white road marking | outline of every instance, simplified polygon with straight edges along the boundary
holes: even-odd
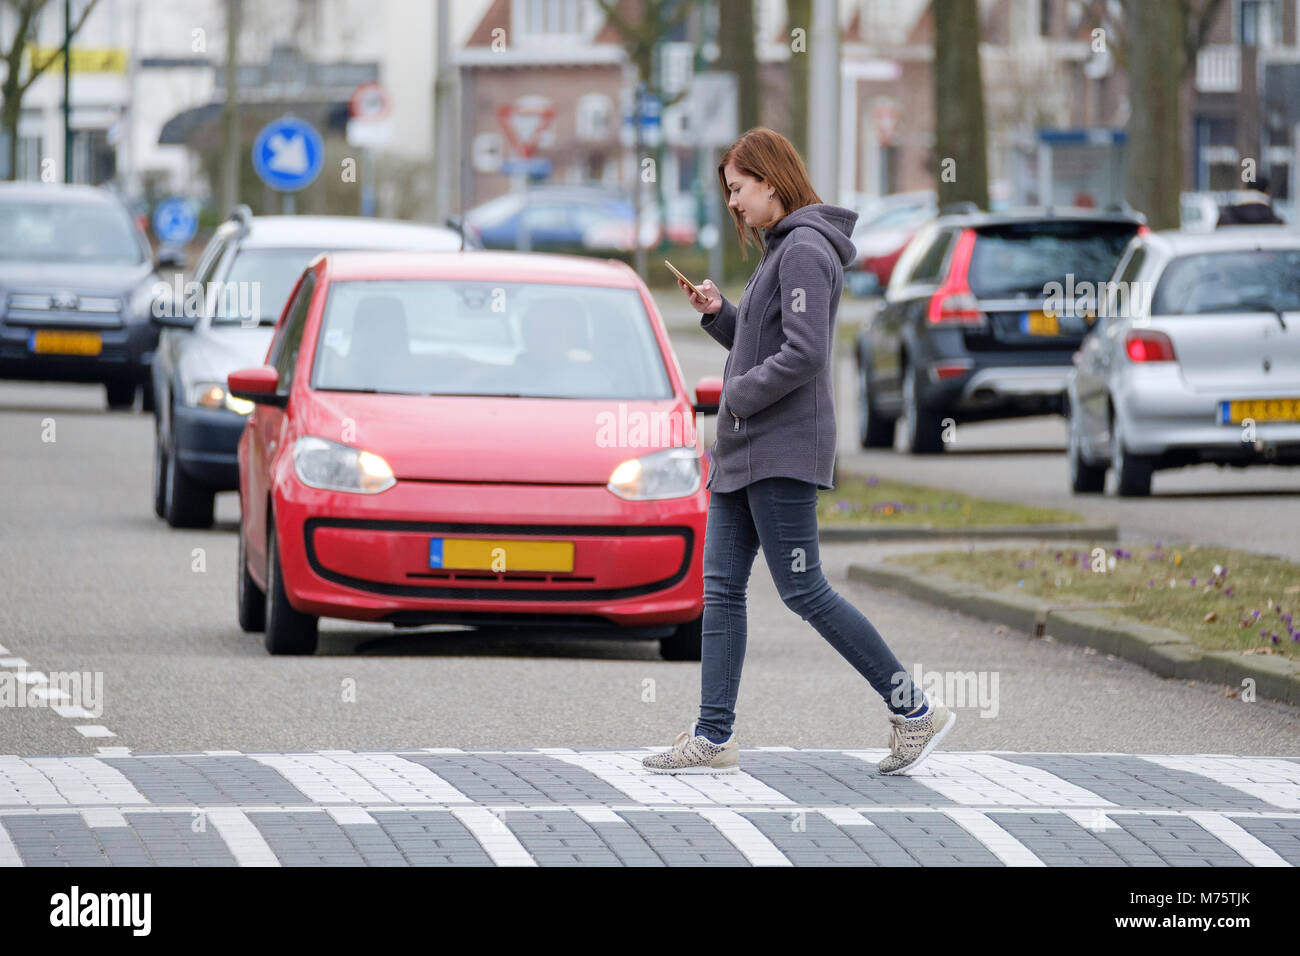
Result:
[[[28,662],[20,657],[0,657],[0,667],[11,668],[25,670],[28,668]]]
[[[730,808],[698,808],[698,813],[707,820],[755,866],[793,866],[792,862],[750,821]]]
[[[398,803],[470,803],[474,802],[424,766],[394,754],[357,754],[350,752],[336,752],[332,754],[253,754],[249,756],[274,770],[314,801],[329,803],[393,802]]]
[[[73,704],[54,704],[49,707],[59,716],[66,719],[91,719],[94,715],[79,705]]]
[[[48,676],[42,672],[36,671],[22,671],[15,675],[17,680],[25,684],[42,683],[48,683]]]
[[[588,823],[626,823],[618,813],[611,809],[602,807],[579,807],[574,809],[579,817]]]
[[[721,804],[729,806],[752,804],[793,804],[789,798],[744,772],[716,774],[659,774],[650,772],[641,765],[641,755],[625,752],[598,752],[574,754],[549,754],[553,759],[562,760],[586,770],[642,804]]]
[[[45,776],[64,798],[63,802],[74,805],[90,804],[99,805],[116,805],[136,803],[149,804],[149,800],[139,792],[124,774],[95,757],[52,757],[26,758],[26,762],[35,770]]]
[[[123,813],[115,808],[89,808],[81,811],[81,815],[89,828],[125,827],[129,825]]]
[[[239,866],[260,866],[277,867],[281,865],[273,850],[242,809],[222,806],[205,808],[201,811],[226,845]]]
[[[970,806],[1006,805],[1099,806],[1116,807],[1111,801],[1039,768],[1010,761],[988,754],[965,752],[944,752],[931,755],[914,771],[905,775],[958,804]],[[874,762],[864,751],[846,751],[850,755]]]
[[[118,735],[108,730],[104,725],[78,725],[74,728],[85,737],[97,738],[102,737],[115,737]]]
[[[1171,769],[1198,774],[1283,809],[1300,809],[1300,764],[1285,760],[1259,757],[1241,757],[1210,755],[1183,756],[1141,755],[1143,759]]]
[[[484,807],[457,807],[452,809],[452,813],[472,834],[496,865],[503,866],[537,866],[536,861],[509,829],[503,817]]]
[[[41,687],[33,690],[29,692],[29,696],[33,699],[43,701],[56,700],[60,701],[71,699],[69,695],[64,691],[58,688],[50,687]]]
[[[1194,820],[1217,839],[1236,852],[1253,866],[1291,866],[1287,861],[1257,838],[1231,820],[1224,812],[1194,810],[1186,812],[1186,816]]]
[[[875,826],[875,824],[858,811],[848,808],[823,808],[818,811],[830,822],[837,827],[852,826]]]
[[[21,757],[6,755],[0,757],[0,805],[11,804],[24,804],[34,806],[66,805],[68,801],[49,778]]]
[[[358,807],[330,807],[325,810],[339,825],[350,825],[359,824],[378,825],[377,821],[365,810]]]
[[[1008,866],[1044,866],[1047,865],[1022,843],[992,820],[982,811],[967,807],[945,808],[941,811],[961,826]],[[922,863],[924,858],[922,850]]]

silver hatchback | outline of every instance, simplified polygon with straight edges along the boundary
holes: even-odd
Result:
[[[1209,462],[1223,465],[1300,464],[1300,234],[1282,226],[1259,226],[1196,235],[1174,232],[1151,233],[1134,238],[1112,278],[1083,302],[1064,299],[1064,308],[1094,309],[1096,318],[1075,357],[1066,390],[1071,480],[1075,493],[1102,493],[1108,468],[1115,471],[1120,496],[1149,495],[1153,471]]]

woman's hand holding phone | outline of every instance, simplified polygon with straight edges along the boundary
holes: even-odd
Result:
[[[721,308],[722,300],[720,292],[710,278],[706,279],[697,286],[698,290],[703,294],[703,298],[694,294],[682,280],[678,279],[679,288],[686,293],[690,303],[696,310],[702,314],[717,312]]]

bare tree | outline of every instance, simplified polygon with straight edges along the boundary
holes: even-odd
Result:
[[[11,18],[16,24],[14,34],[1,52],[6,68],[6,76],[0,87],[4,102],[0,108],[0,128],[8,138],[8,175],[11,180],[17,177],[18,126],[23,97],[34,82],[62,56],[62,47],[52,50],[43,56],[26,56],[29,47],[34,46],[40,15],[50,0],[3,0],[3,6],[11,12]],[[68,29],[69,37],[75,36],[99,1],[88,0],[77,19]],[[25,77],[23,71],[25,59],[27,68]]]
[[[664,107],[677,103],[687,94],[685,89],[664,101],[654,81],[654,55],[657,45],[684,23],[691,10],[691,4],[682,0],[638,0],[638,16],[624,16],[619,0],[597,0],[609,23],[614,27],[629,58],[635,69],[638,83],[650,94],[659,97]],[[633,231],[634,265],[643,280],[646,276],[646,256],[640,240],[641,202],[640,174],[641,157],[637,157],[633,188],[636,223]],[[664,148],[662,138],[654,148],[654,187],[656,204],[661,212],[659,220],[666,227],[666,216],[662,214],[663,206],[662,182],[658,172],[662,168]],[[633,122],[639,126],[639,116]]]
[[[1181,87],[1192,75],[1199,54],[1222,7],[1222,0],[1121,0],[1117,16],[1114,5],[1097,0],[1090,0],[1088,10],[1092,23],[1103,30],[1108,49],[1128,76],[1130,109],[1126,154],[1126,181],[1128,200],[1145,213],[1153,229],[1176,228],[1180,223],[1179,198],[1184,177],[1182,117],[1179,100]]]

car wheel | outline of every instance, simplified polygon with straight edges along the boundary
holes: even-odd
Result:
[[[247,560],[244,527],[242,517],[238,533],[237,605],[238,609],[238,621],[242,630],[249,633],[264,631],[266,618],[266,596],[249,574]]]
[[[906,368],[902,385],[906,425],[905,436],[909,453],[914,455],[942,453],[945,449],[942,437],[942,424],[939,415],[933,411],[921,407],[919,397],[919,387],[914,367],[909,363]]]
[[[864,448],[892,448],[895,438],[896,420],[884,418],[875,413],[870,394],[870,383],[865,367],[859,357],[858,372],[859,429],[860,445]]]
[[[107,404],[109,409],[114,411],[131,410],[134,406],[137,387],[135,382],[131,381],[123,382],[109,382],[105,384]]]
[[[168,465],[165,476],[164,517],[171,528],[206,528],[212,526],[214,518],[214,491],[196,482],[185,474],[179,463],[175,459],[175,437],[167,443],[171,452],[168,456]]]
[[[662,659],[673,661],[699,661],[701,657],[702,625],[702,614],[695,619],[679,624],[672,636],[660,639],[660,651]]]
[[[1142,497],[1150,494],[1153,469],[1153,463],[1148,457],[1133,454],[1126,449],[1118,418],[1113,418],[1111,427],[1112,439],[1111,466],[1116,474],[1118,495],[1128,497]]]
[[[316,652],[318,641],[318,617],[299,612],[290,605],[283,585],[282,570],[279,561],[273,519],[268,519],[267,548],[268,552],[267,569],[265,644],[267,651],[273,655],[310,655]]]
[[[1098,494],[1104,491],[1106,468],[1088,463],[1083,456],[1081,428],[1077,412],[1068,415],[1069,442],[1068,451],[1071,485],[1073,492],[1081,494]]]
[[[160,518],[166,517],[166,491],[167,473],[169,466],[169,458],[165,450],[160,422],[156,422],[155,433],[155,449],[153,463],[153,483],[152,494],[155,514]]]

